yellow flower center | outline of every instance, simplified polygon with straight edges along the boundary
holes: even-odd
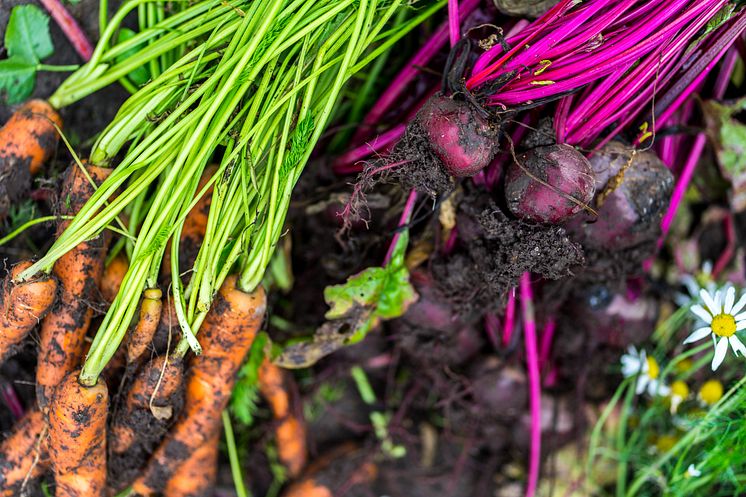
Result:
[[[734,317],[730,314],[719,314],[714,316],[711,325],[713,333],[722,337],[728,337],[733,336],[736,332],[736,322]]]
[[[657,450],[662,453],[667,452],[673,448],[678,441],[678,437],[674,435],[670,435],[666,434],[658,437],[655,444]]]
[[[671,385],[671,395],[684,399],[689,395],[689,389],[686,383],[681,380],[676,380]]]
[[[693,361],[690,359],[684,359],[675,364],[675,368],[676,372],[680,373],[684,373],[690,370],[693,366]]]
[[[658,377],[660,370],[659,366],[656,360],[652,357],[648,356],[646,359],[648,368],[648,377],[651,379],[655,379]]]
[[[705,403],[709,405],[714,405],[723,395],[723,386],[721,382],[717,380],[710,380],[705,382],[700,389],[699,394],[700,399]]]

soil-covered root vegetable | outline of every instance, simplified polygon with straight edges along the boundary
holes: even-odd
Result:
[[[289,476],[294,477],[298,476],[307,462],[307,452],[306,429],[304,421],[298,418],[295,411],[300,410],[291,408],[292,397],[286,385],[290,380],[289,374],[266,358],[260,367],[258,379],[260,392],[270,406],[275,423],[274,429],[275,433],[279,460],[287,468]]]
[[[59,281],[60,294],[56,304],[43,321],[40,334],[40,346],[36,377],[37,401],[43,413],[54,389],[66,374],[78,366],[84,351],[85,339],[93,314],[92,305],[100,294],[98,288],[104,269],[104,263],[110,237],[107,231],[92,239],[81,243],[58,259],[53,268],[53,273]],[[74,215],[94,193],[94,188],[78,165],[74,164],[67,169],[63,180],[58,209],[62,215]],[[86,165],[87,174],[99,186],[110,173],[112,169]],[[57,229],[58,237],[65,229],[70,221],[61,221]]]
[[[55,279],[48,275],[41,274],[28,281],[17,282],[13,281],[25,270],[33,264],[29,261],[24,261],[15,265],[0,283],[0,365],[12,353],[16,345],[20,343],[48,312],[55,300],[57,293],[57,283]]]
[[[9,497],[21,495],[21,487],[25,481],[30,481],[40,476],[47,469],[46,447],[42,440],[45,433],[45,426],[43,415],[37,410],[27,411],[24,416],[15,426],[12,433],[0,444],[0,497]]]
[[[220,432],[218,430],[214,435],[194,451],[169,480],[163,493],[163,497],[212,497],[217,477]]]
[[[4,218],[12,204],[25,196],[31,184],[31,177],[39,172],[45,162],[49,160],[57,147],[58,135],[55,125],[61,128],[62,121],[58,113],[44,100],[30,100],[18,108],[4,126],[0,130],[0,219]]]
[[[56,391],[50,403],[48,415],[49,431],[49,448],[50,462],[54,472],[56,488],[56,497],[99,497],[105,494],[107,470],[106,465],[106,424],[108,412],[108,390],[104,381],[100,380],[92,388],[81,385],[78,380],[79,369],[66,374]]]
[[[238,370],[254,339],[255,335],[262,323],[266,307],[266,295],[261,285],[249,294],[237,288],[237,277],[233,275],[226,278],[201,327],[198,336],[203,349],[202,354],[192,359],[186,382],[186,397],[184,409],[179,419],[154,453],[140,477],[133,484],[133,490],[137,495],[152,496],[163,490],[167,481],[190,456],[199,447],[220,428],[221,413],[228,403]]]
[[[140,309],[138,321],[129,334],[127,345],[127,364],[135,364],[143,355],[152,342],[160,320],[162,309],[162,293],[160,289],[156,288],[149,288],[144,291]]]
[[[104,300],[108,303],[112,303],[121,286],[121,284],[128,269],[129,265],[127,258],[123,254],[119,254],[111,260],[104,270],[100,285],[101,294]]]
[[[465,177],[472,176],[490,164],[498,149],[497,134],[492,126],[473,105],[465,101],[440,95],[436,95],[429,99],[417,115],[416,122],[425,134],[432,151],[450,175],[457,177]]]
[[[379,467],[370,460],[369,454],[352,443],[346,443],[335,447],[324,453],[311,463],[300,479],[293,483],[283,492],[282,497],[331,497],[350,492],[355,494],[354,487],[369,488],[379,475]]]
[[[579,212],[592,201],[595,191],[595,183],[593,171],[589,162],[582,154],[569,145],[557,144],[537,147],[517,156],[517,161],[510,164],[506,171],[505,186],[505,194],[508,207],[515,216],[521,219],[534,222],[555,224],[565,221]]]
[[[587,248],[603,251],[617,251],[634,247],[644,243],[654,243],[660,234],[660,222],[669,202],[674,182],[672,174],[653,151],[634,151],[618,142],[611,142],[591,157],[590,162],[596,177],[596,210],[599,216],[594,220],[585,216],[579,216],[568,223],[568,231]]]
[[[110,462],[109,467],[109,485],[118,490],[134,480],[141,466],[145,463],[155,447],[162,439],[181,411],[184,401],[184,385],[183,360],[164,356],[158,356],[142,367],[133,380],[127,391],[123,404],[114,412],[109,431]]]

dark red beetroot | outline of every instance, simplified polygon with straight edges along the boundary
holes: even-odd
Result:
[[[555,224],[566,220],[578,213],[591,201],[595,192],[594,175],[588,160],[571,146],[563,144],[535,147],[517,157],[520,164],[513,162],[506,171],[505,194],[508,206],[511,212],[520,219],[543,223]]]
[[[440,160],[445,169],[453,176],[458,177],[472,176],[487,166],[495,156],[498,146],[496,137],[497,133],[487,120],[483,118],[475,108],[467,102],[455,100],[444,96],[436,95],[429,99],[417,115],[417,122],[425,133],[432,151]]]
[[[645,242],[654,242],[660,234],[660,222],[669,202],[673,186],[673,175],[652,151],[634,152],[619,142],[612,142],[591,157],[590,162],[596,177],[596,191],[605,197],[601,205],[597,207],[598,218],[594,223],[590,216],[585,216],[574,219],[567,225],[568,231],[586,247],[598,250],[611,250],[616,251],[630,248]],[[614,189],[606,188],[611,181],[619,185]]]

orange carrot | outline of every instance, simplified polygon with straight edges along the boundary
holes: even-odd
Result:
[[[50,461],[55,475],[56,497],[100,497],[104,495],[106,483],[106,424],[108,409],[108,390],[103,379],[91,387],[82,386],[78,380],[79,370],[68,373],[55,391],[49,407],[49,449]]]
[[[45,100],[32,100],[19,107],[0,131],[0,176],[3,180],[0,184],[0,219],[4,218],[12,204],[26,195],[31,183],[31,176],[37,174],[45,162],[50,159],[56,148],[58,141],[58,135],[53,123],[61,128],[62,122],[60,116]]]
[[[126,256],[119,254],[105,267],[100,285],[100,289],[103,299],[108,303],[112,303],[118,292],[129,265]]]
[[[180,418],[150,459],[143,473],[133,484],[133,490],[140,495],[151,496],[163,490],[165,483],[194,451],[219,430],[222,411],[228,403],[238,370],[253,341],[256,333],[262,323],[266,306],[266,296],[261,286],[251,293],[246,293],[236,288],[237,276],[230,276],[224,282],[199,332],[199,340],[204,351],[201,355],[193,357],[187,380],[185,408]]]
[[[290,410],[291,397],[285,384],[293,380],[291,376],[266,358],[260,367],[258,378],[260,391],[269,404],[275,420],[275,433],[277,444],[279,460],[286,466],[291,477],[297,477],[305,465],[307,460],[306,433],[305,424],[297,413],[300,409]]]
[[[10,272],[0,283],[0,364],[12,353],[15,346],[20,343],[47,313],[54,302],[57,292],[57,281],[51,276],[42,274],[30,280],[22,282],[14,282],[15,278],[32,264],[29,260],[15,265]]]
[[[169,480],[163,493],[164,497],[205,497],[212,496],[217,477],[218,461],[218,447],[220,434],[218,430],[214,435],[192,453],[190,457],[184,462]]]
[[[149,288],[144,291],[140,309],[139,318],[137,324],[129,334],[127,345],[127,363],[130,364],[136,363],[150,345],[152,341],[160,320],[162,308],[161,300],[162,294],[160,289],[156,288]]]
[[[109,484],[114,490],[119,490],[131,483],[156,446],[167,432],[169,427],[178,416],[184,404],[183,360],[160,356],[153,359],[138,372],[128,390],[123,404],[115,413],[110,425],[109,440],[111,460],[109,478]]]
[[[322,455],[307,468],[303,478],[290,485],[281,496],[284,497],[334,497],[340,489],[332,486],[329,482],[335,481],[344,486],[348,491],[358,485],[367,487],[378,477],[378,468],[376,464],[368,460],[368,456],[352,443],[345,443],[334,448]],[[339,474],[341,467],[345,473]]]
[[[14,428],[13,432],[6,438],[0,446],[0,496],[7,497],[22,495],[21,489],[24,483],[40,476],[46,468],[48,463],[42,441],[45,426],[42,414],[38,411],[34,410],[26,413]]]
[[[82,243],[58,259],[53,268],[61,288],[60,296],[57,304],[43,321],[40,336],[40,349],[36,375],[37,389],[37,400],[43,413],[55,387],[67,373],[78,366],[83,354],[85,337],[93,315],[91,304],[98,294],[98,286],[103,273],[105,256],[110,237],[106,231],[97,237]],[[61,213],[67,215],[75,214],[94,192],[94,188],[78,166],[74,164],[65,172],[59,204]],[[90,166],[86,166],[87,172],[98,185],[110,174],[111,169]],[[65,221],[58,225],[57,234],[61,234],[69,223]]]

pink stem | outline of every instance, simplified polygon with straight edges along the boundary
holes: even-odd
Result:
[[[451,16],[449,16],[449,22],[442,24],[399,73],[371,108],[353,138],[352,143],[359,143],[372,127],[377,125],[385,114],[399,98],[413,79],[418,75],[422,67],[428,64],[431,59],[442,49],[448,39]],[[480,0],[465,0],[460,7],[459,12],[459,18],[461,22],[478,6]]]
[[[727,244],[724,250],[716,262],[713,268],[712,273],[713,278],[717,277],[727,266],[734,255],[737,241],[736,239],[735,228],[732,214],[728,213],[725,218],[725,228]]]
[[[515,289],[511,289],[508,294],[508,301],[507,301],[504,319],[505,319],[503,329],[503,346],[507,346],[510,344],[514,330],[515,324]]]
[[[418,196],[417,192],[415,190],[411,190],[408,197],[397,227],[401,228],[410,222],[412,213]],[[394,235],[387,251],[383,264],[385,266],[389,263],[393,255],[394,250],[400,237],[401,231],[397,231]]]
[[[333,168],[335,174],[347,174],[359,172],[360,168],[356,163],[374,153],[383,151],[402,137],[406,129],[406,125],[400,124],[378,136],[373,140],[362,145],[358,146],[338,157]]]
[[[678,179],[668,209],[661,222],[661,235],[658,241],[657,248],[660,249],[675,217],[679,205],[684,196],[706,144],[707,138],[704,133],[699,133],[696,138],[693,145],[681,174]],[[735,66],[737,58],[736,52],[731,52],[726,58],[715,83],[713,95],[715,99],[722,99],[726,91],[731,74]],[[673,104],[668,108],[678,108],[681,103],[680,101],[678,105]],[[690,95],[692,92],[683,92],[682,95]]]
[[[706,143],[706,135],[700,132],[696,137],[683,170],[677,181],[668,209],[661,222],[661,235],[658,241],[658,249],[660,249],[674,219],[679,205],[684,196],[695,170]]]
[[[499,349],[499,340],[498,336],[500,324],[499,319],[494,313],[490,312],[484,316],[484,327],[491,344],[495,349]]]
[[[9,409],[15,420],[20,419],[24,413],[24,409],[12,385],[5,381],[0,384],[0,394],[4,402]]]
[[[552,316],[545,324],[541,337],[539,357],[540,363],[540,369],[544,371],[548,362],[554,335],[556,328],[556,321]]]
[[[453,48],[460,38],[460,30],[459,7],[458,0],[448,0],[448,16],[449,32],[450,46]]]
[[[530,274],[526,272],[521,276],[520,285],[521,302],[525,341],[525,347],[529,386],[529,400],[531,417],[529,471],[525,497],[534,497],[536,490],[539,476],[541,445],[541,399],[539,365],[539,358],[537,347],[536,327],[533,304],[533,294],[530,281]]]
[[[66,37],[83,61],[89,61],[93,53],[93,47],[91,43],[76,20],[62,4],[59,0],[40,0],[40,2],[47,10],[63,32]]]
[[[442,251],[443,255],[448,255],[452,253],[456,245],[458,237],[458,226],[454,226],[449,235],[443,246]]]

